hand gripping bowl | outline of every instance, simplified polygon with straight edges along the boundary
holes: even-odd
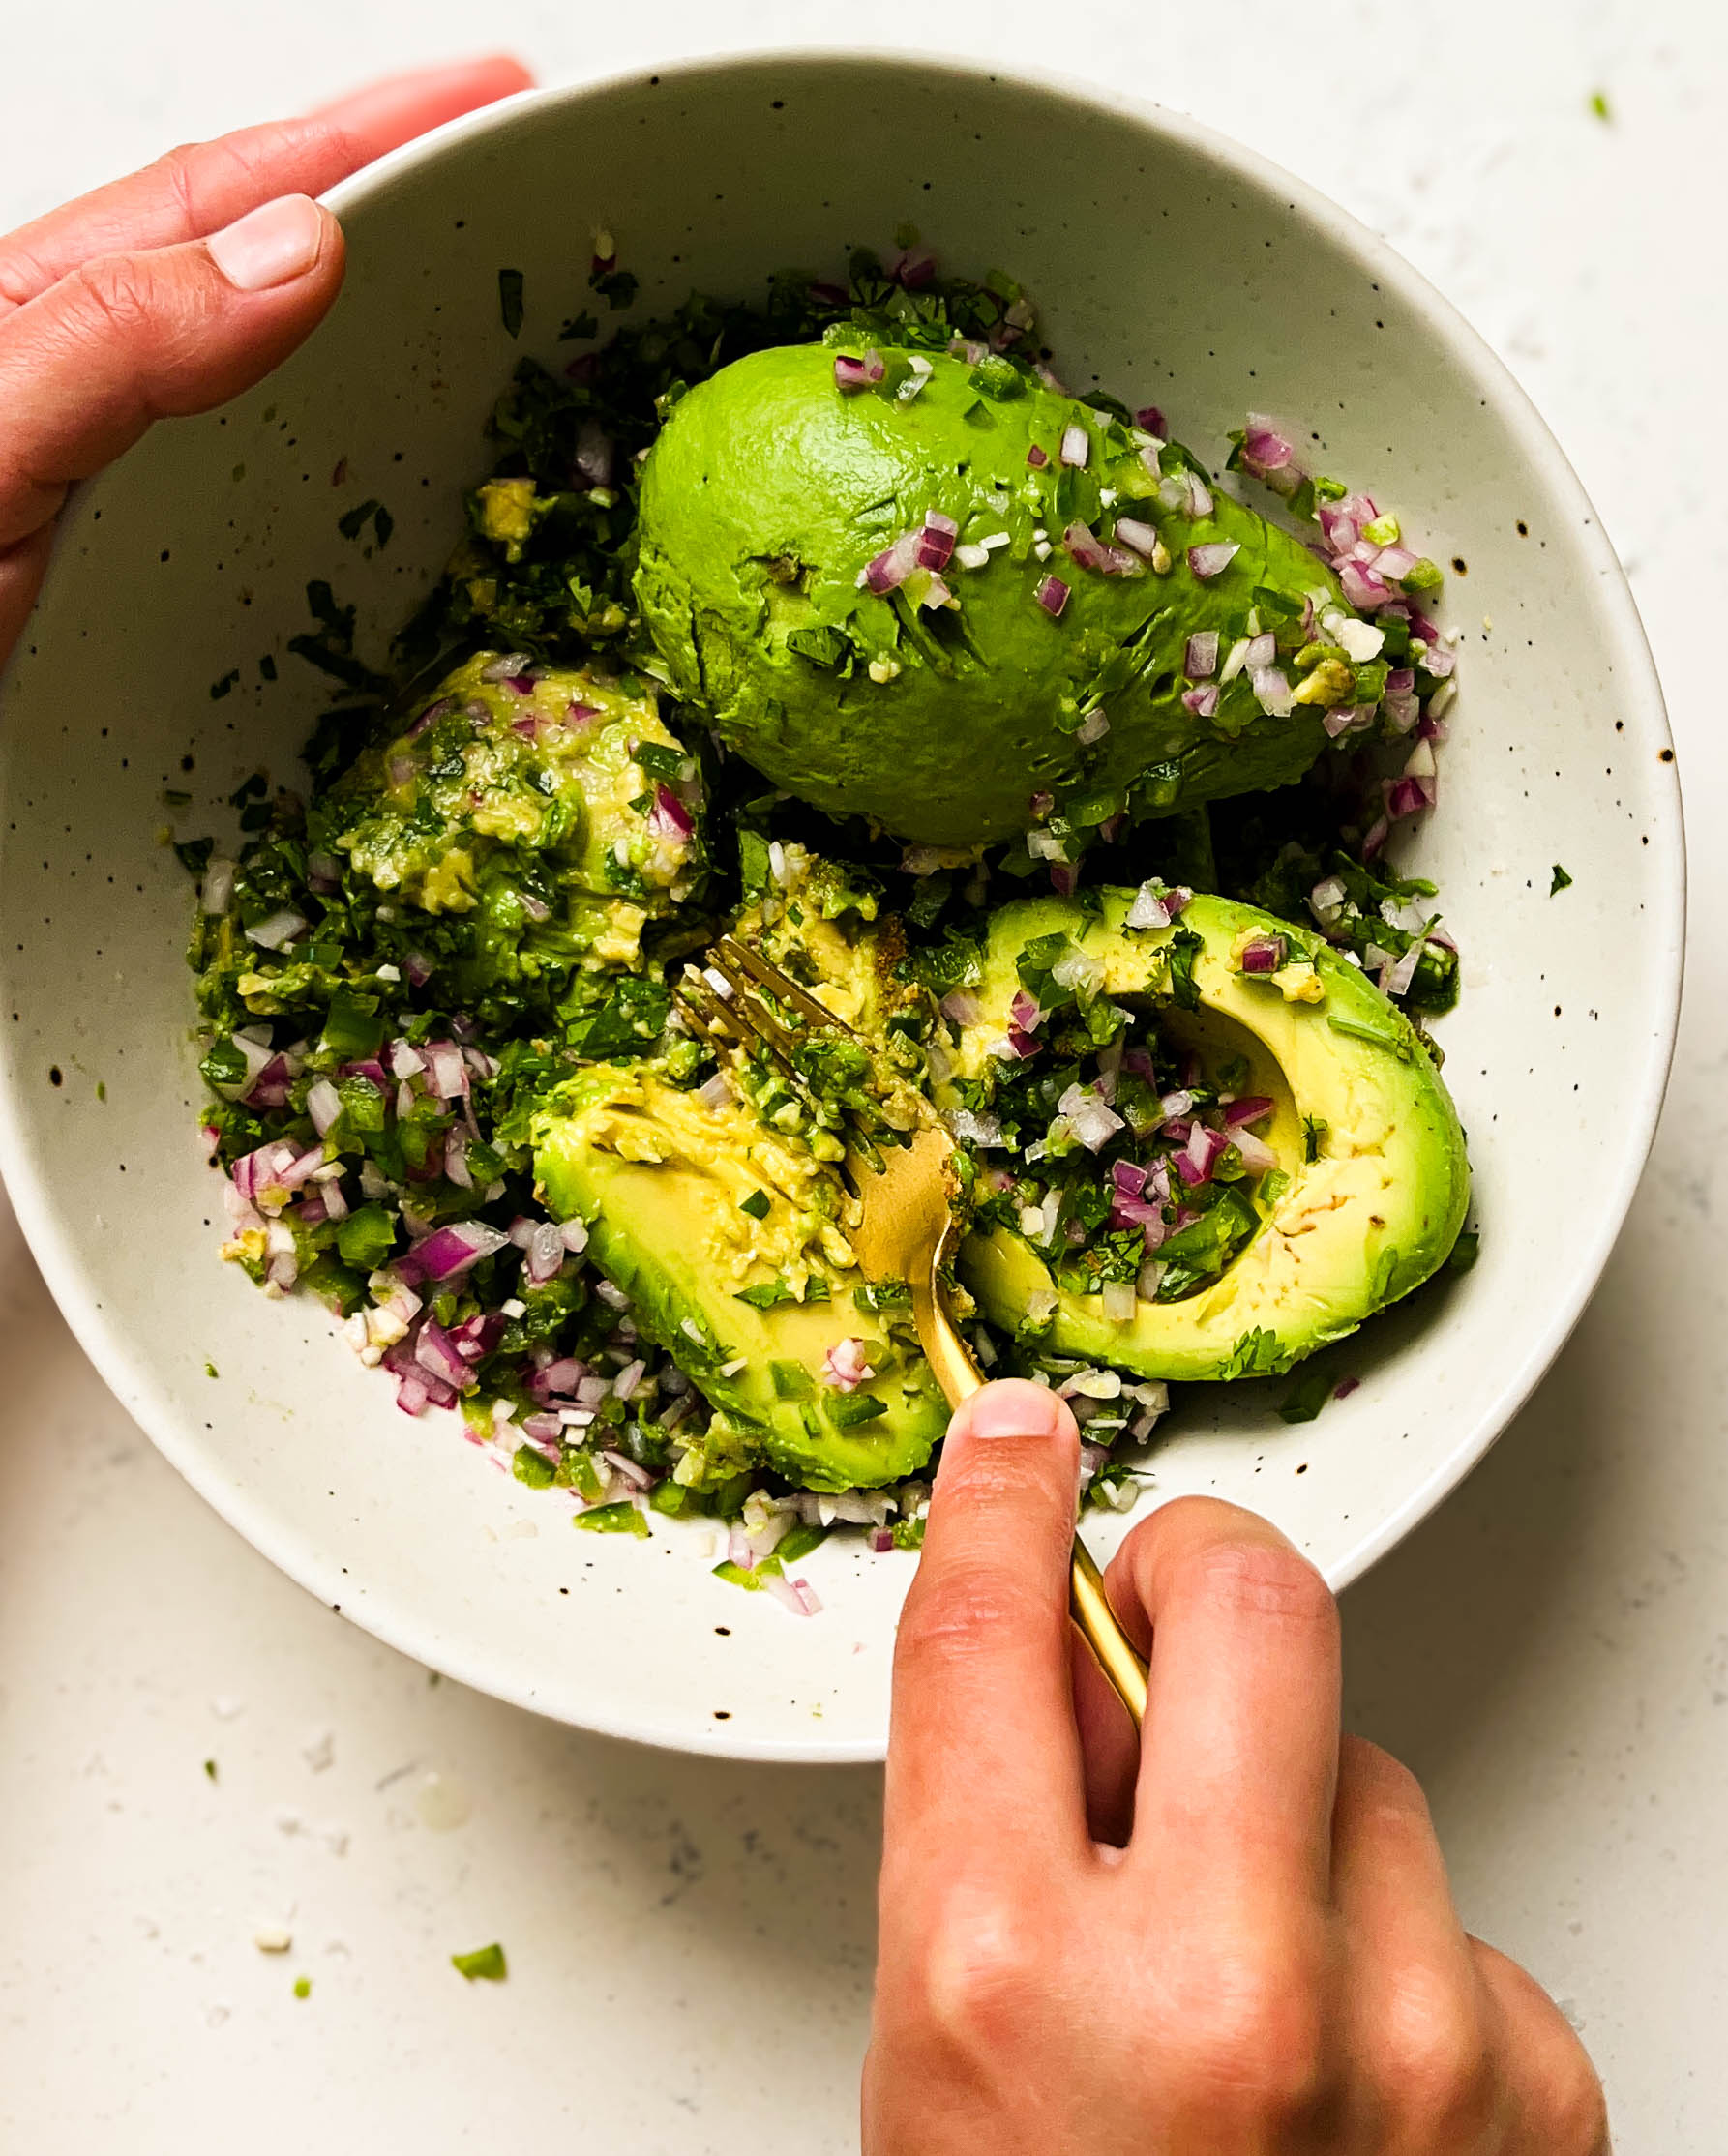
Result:
[[[592,230],[611,227],[651,311],[700,289],[753,294],[782,265],[830,270],[908,219],[954,268],[1009,267],[1037,298],[1068,378],[1164,404],[1203,457],[1254,406],[1314,430],[1314,462],[1393,504],[1449,576],[1447,623],[1466,632],[1443,803],[1410,858],[1439,882],[1467,967],[1461,1007],[1438,1026],[1474,1159],[1481,1261],[1359,1336],[1356,1391],[1310,1426],[1287,1430],[1256,1387],[1188,1404],[1143,1501],[1209,1491],[1267,1512],[1342,1585],[1405,1535],[1479,1458],[1545,1372],[1596,1282],[1643,1166],[1668,1066],[1682,968],[1683,856],[1678,794],[1658,689],[1625,582],[1576,478],[1520,392],[1465,324],[1372,235],[1278,170],[1180,117],[1093,92],[909,58],[797,54],[720,61],[513,100],[393,155],[337,192],[351,265],[334,316],[278,376],[220,415],[164,428],[70,505],[43,600],[4,687],[0,1125],[6,1178],[46,1279],[90,1356],[170,1460],[245,1536],[309,1589],[387,1641],[463,1681],[567,1722],[667,1746],[800,1761],[878,1757],[884,1747],[894,1619],[914,1561],[828,1543],[806,1567],[826,1610],[810,1622],[713,1579],[679,1522],[657,1521],[652,1543],[576,1534],[551,1498],[502,1476],[447,1415],[409,1421],[308,1299],[273,1304],[217,1257],[222,1193],[196,1140],[185,875],[161,839],[167,788],[193,794],[179,830],[229,829],[224,797],[261,760],[287,779],[324,686],[284,648],[304,627],[307,580],[335,575],[376,650],[435,575],[460,525],[462,489],[488,469],[483,418],[522,351],[557,360],[556,329],[583,302]],[[338,515],[369,496],[392,510],[394,538],[368,556],[337,535]],[[522,271],[528,310],[519,342],[500,324],[498,271]],[[1101,1551],[1127,1523],[1107,1513],[1088,1528]],[[1556,861],[1575,879],[1550,899]]]

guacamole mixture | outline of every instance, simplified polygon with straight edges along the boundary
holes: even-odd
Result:
[[[300,790],[253,775],[233,795],[239,837],[180,846],[200,886],[193,938],[212,1150],[228,1174],[228,1256],[273,1295],[317,1294],[411,1416],[454,1406],[524,1483],[567,1491],[578,1527],[645,1536],[652,1514],[708,1516],[726,1541],[721,1575],[808,1613],[816,1597],[787,1567],[839,1521],[865,1526],[875,1548],[916,1547],[946,1408],[917,1345],[906,1284],[863,1279],[848,1149],[880,1155],[939,1115],[955,1137],[956,1307],[982,1365],[1058,1386],[1082,1421],[1089,1495],[1126,1504],[1172,1386],[1300,1372],[1283,1401],[1296,1420],[1352,1380],[1323,1350],[1469,1250],[1464,1143],[1424,1021],[1456,999],[1458,960],[1424,884],[1389,865],[1395,838],[1434,806],[1454,653],[1428,611],[1442,576],[1373,501],[1305,468],[1286,434],[1251,417],[1215,476],[1154,411],[1066,391],[1014,281],[947,279],[915,248],[889,268],[860,251],[844,287],[788,273],[759,309],[702,300],[597,342],[591,315],[564,325],[582,351],[559,372],[524,358],[491,419],[498,468],[468,496],[468,528],[436,588],[377,667],[329,583],[309,588],[313,626],[289,648],[343,689],[309,742]],[[698,1022],[705,952],[729,931],[805,986],[845,1030],[787,1011],[791,1069]]]

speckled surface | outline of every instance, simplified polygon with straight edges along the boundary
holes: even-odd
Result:
[[[647,2151],[848,2147],[867,1994],[876,1776],[674,1761],[571,1735],[427,1677],[320,1611],[215,1521],[137,1435],[75,1356],[15,1241],[0,1265],[0,1322],[15,1381],[1,1468],[6,1947],[0,1953],[0,2120],[45,2146],[156,2151],[223,2129],[263,2149],[476,2146],[483,2137]],[[1447,1509],[1349,1597],[1355,1718],[1427,1776],[1472,1926],[1527,1959],[1564,1998],[1607,2070],[1625,2148],[1710,2149],[1728,2092],[1716,2033],[1728,1990],[1719,1795],[1728,1771],[1728,1519],[1715,1223],[1725,1034],[1713,934],[1721,870],[1708,842],[1697,848],[1693,987],[1665,1137],[1602,1293],[1535,1404]],[[1070,11],[1061,65],[1161,96],[1250,139],[1378,224],[1467,310],[1524,378],[1579,465],[1630,566],[1668,687],[1695,820],[1723,780],[1695,593],[1724,564],[1697,437],[1713,417],[1704,367],[1720,310],[1672,207],[1720,192],[1724,34],[1702,11],[1464,6],[1419,44],[1381,11],[1340,5],[1298,50],[1279,10],[1240,9],[1226,52],[1209,25],[1100,5]],[[455,48],[466,26],[455,8],[372,9],[359,24],[321,4],[234,29],[194,8],[171,52],[120,11],[74,56],[51,17],[14,35],[6,200],[19,215],[158,147],[395,58]],[[725,14],[658,8],[607,30],[524,7],[518,43],[556,73],[724,44],[856,31],[839,10],[805,5]],[[992,18],[1004,57],[1049,59],[1048,11],[1003,6]],[[507,1988],[463,1987],[443,1957],[497,1935],[512,1955]],[[34,88],[76,74],[81,127]],[[1283,65],[1259,86],[1244,62],[1259,30]],[[1380,86],[1398,125],[1352,125]],[[273,1922],[295,1938],[280,1959],[252,1943]],[[1597,86],[1614,101],[1609,127],[1587,110]]]

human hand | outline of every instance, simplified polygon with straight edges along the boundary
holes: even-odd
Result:
[[[1111,1601],[1151,1666],[1143,1749],[1067,1621],[1067,1577],[1078,1472],[1078,1436],[1068,1409],[1046,1388],[1007,1381],[987,1387],[960,1411],[947,1443],[897,1649],[874,2027],[863,2090],[864,2156],[1605,2156],[1609,2144],[1598,2081],[1569,2026],[1531,1977],[1461,1929],[1420,1787],[1387,1754],[1339,1732],[1339,1628],[1334,1601],[1313,1569],[1268,1522],[1208,1498],[1172,1502],[1136,1529],[1108,1571]]]
[[[49,552],[54,520],[72,484],[93,475],[134,444],[155,419],[207,410],[253,385],[284,359],[320,320],[339,291],[344,259],[337,220],[311,199],[378,156],[445,121],[530,85],[531,77],[515,60],[498,57],[414,72],[374,83],[301,119],[264,125],[171,152],[151,165],[0,238],[0,662],[3,665],[32,606]]]

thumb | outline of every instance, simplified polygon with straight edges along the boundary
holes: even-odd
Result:
[[[966,1845],[981,1819],[999,1819],[1080,1846],[1084,1836],[1079,1743],[1073,1720],[1069,1669],[1068,1571],[1078,1491],[1079,1446],[1074,1415],[1050,1388],[1018,1379],[985,1385],[954,1416],[932,1498],[919,1573],[909,1594],[897,1639],[887,1802],[889,1870]]]
[[[263,205],[209,238],[157,250],[104,255],[82,264],[0,322],[0,654],[23,622],[46,553],[46,530],[71,485],[95,473],[135,442],[155,419],[205,410],[250,387],[283,360],[322,317],[340,288],[343,259],[342,233],[334,216],[305,195],[287,195]]]

